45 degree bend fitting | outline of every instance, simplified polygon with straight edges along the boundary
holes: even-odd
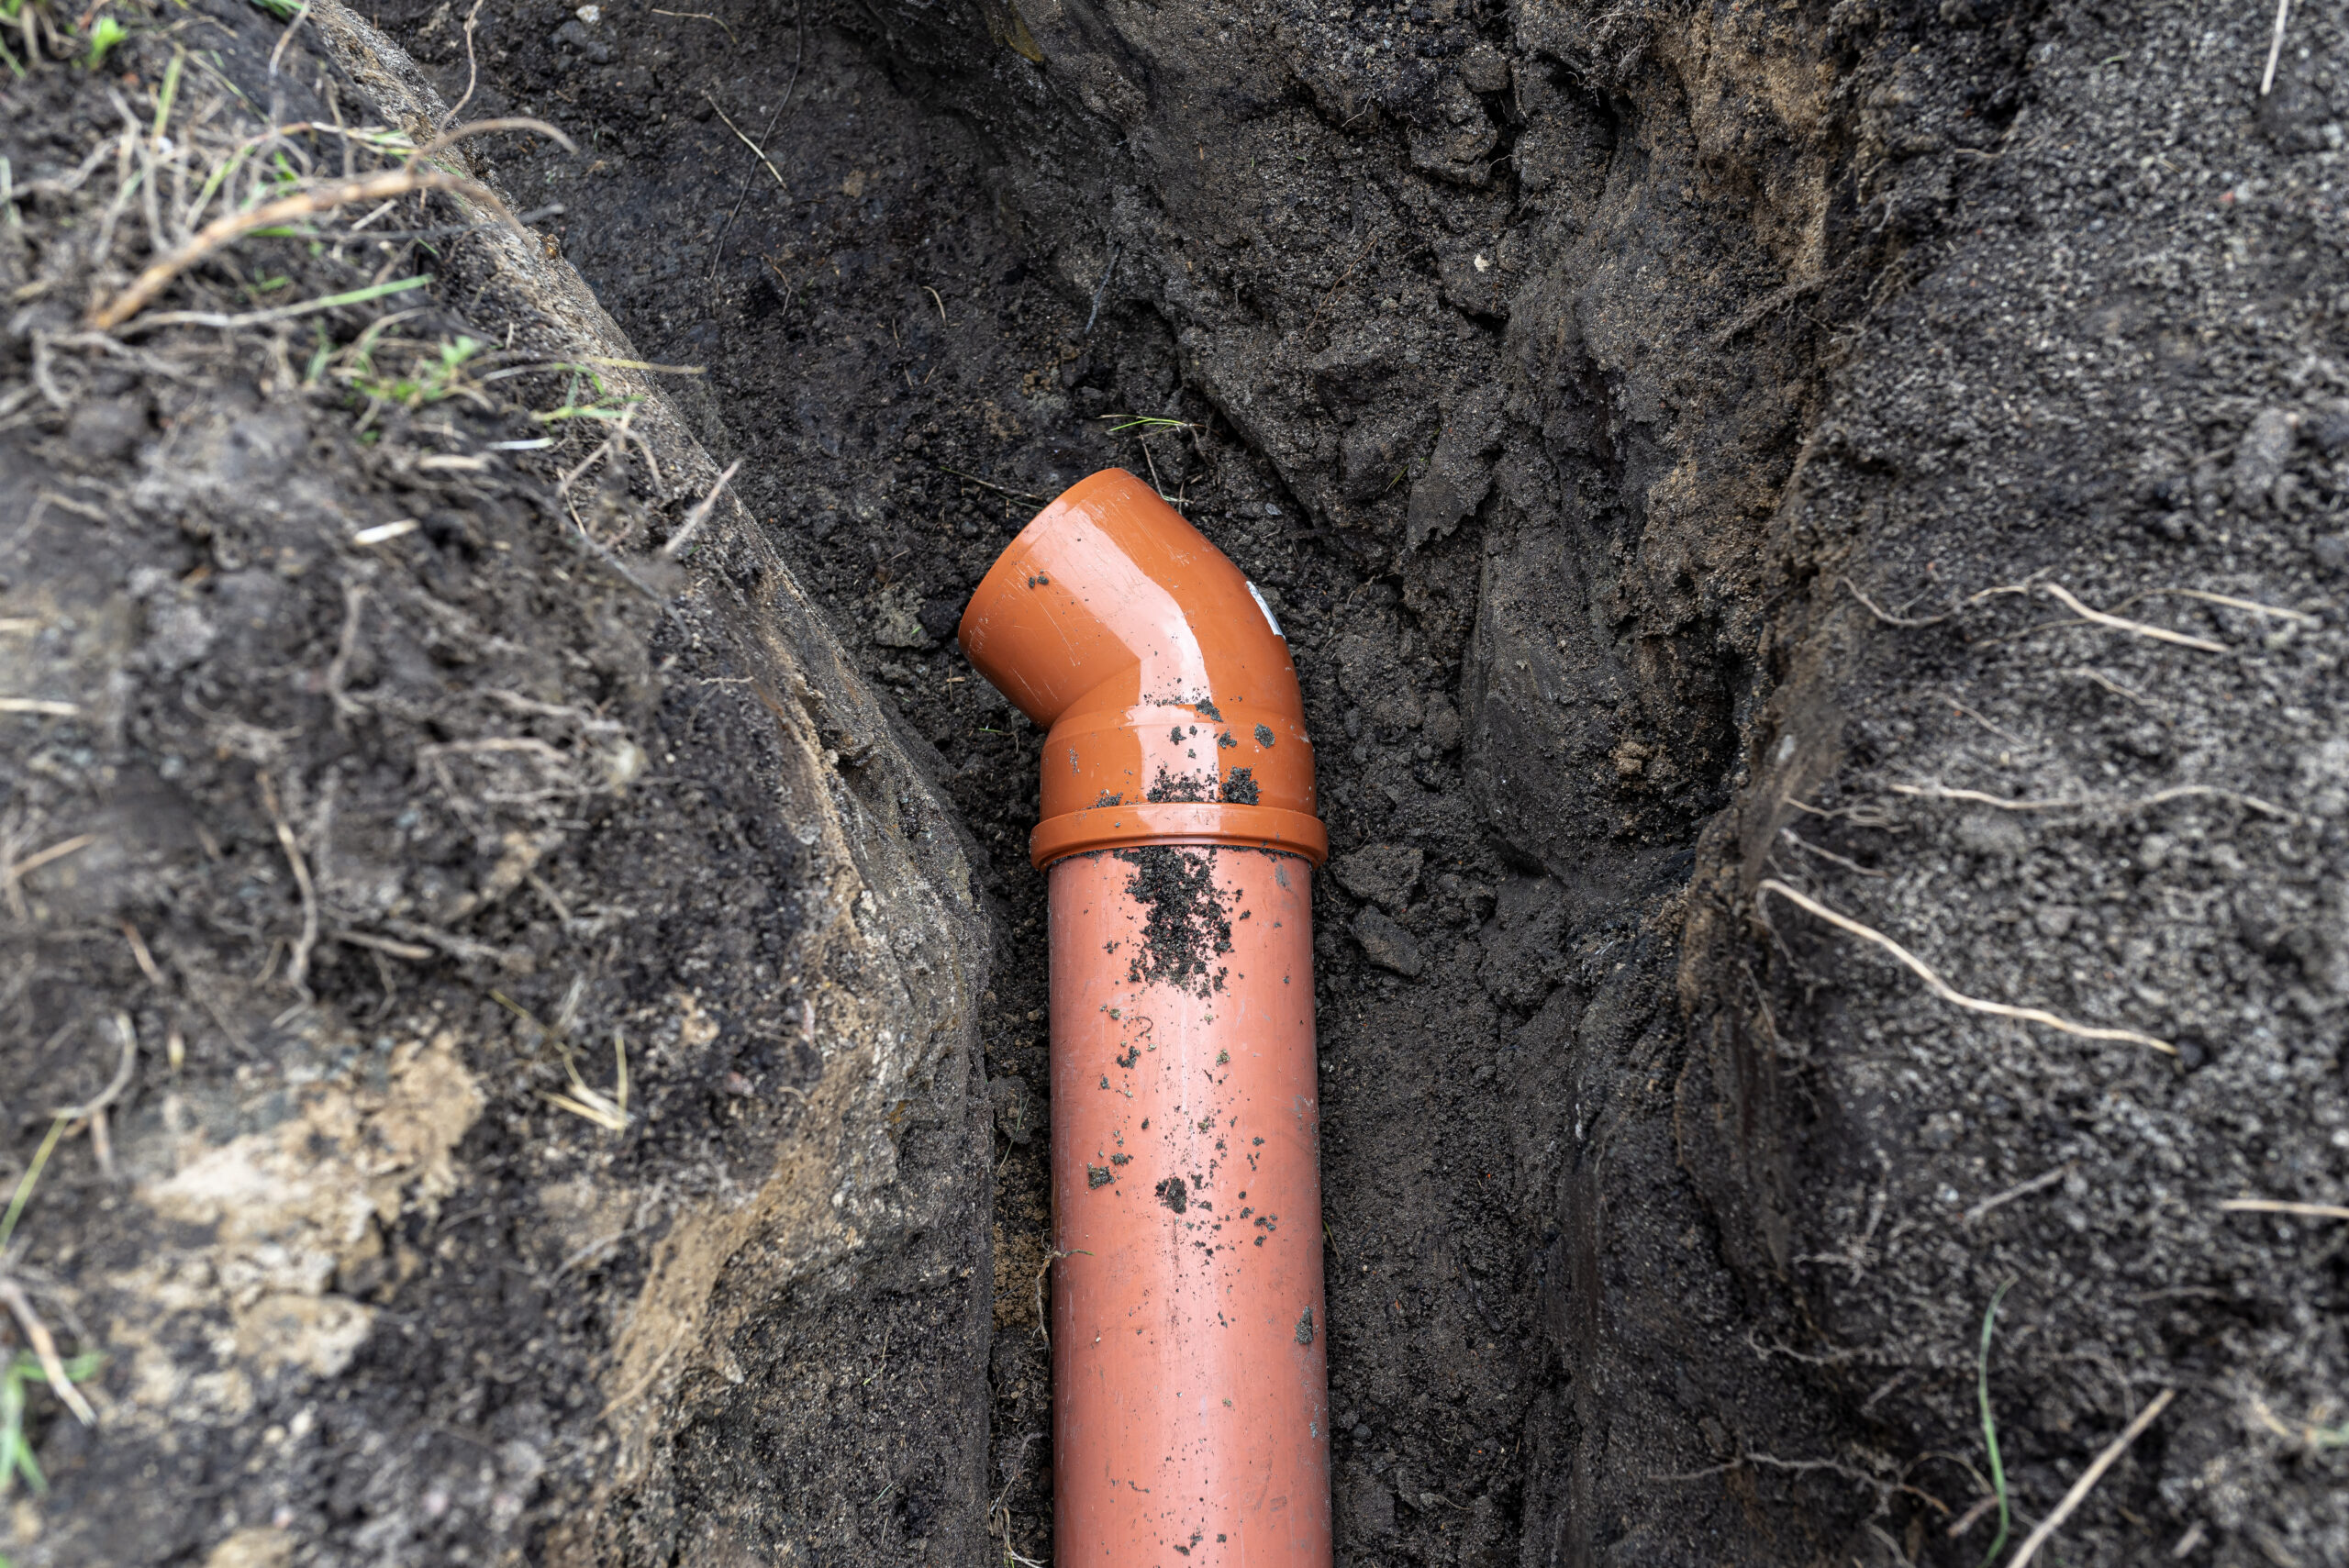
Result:
[[[1054,1281],[1049,1326],[1055,1363],[1055,1559],[1072,1568],[1328,1568],[1330,1559],[1328,1418],[1309,879],[1327,853],[1297,675],[1273,614],[1240,571],[1142,482],[1114,469],[1084,479],[1033,518],[987,573],[961,622],[960,641],[974,666],[1046,732],[1032,859],[1049,879]]]

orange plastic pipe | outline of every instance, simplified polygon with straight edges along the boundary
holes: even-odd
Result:
[[[1055,1559],[1069,1568],[1326,1568],[1330,1562],[1328,1412],[1309,900],[1311,868],[1327,859],[1296,672],[1272,614],[1239,571],[1145,484],[1115,469],[1081,481],[1028,524],[983,580],[961,624],[960,642],[976,668],[1047,731],[1033,861],[1047,871],[1050,908],[1052,1113],[1056,1268],[1050,1327],[1055,1362]]]

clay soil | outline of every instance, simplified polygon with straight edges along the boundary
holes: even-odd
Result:
[[[577,272],[715,465],[740,464],[706,624],[661,610],[669,538],[696,496],[603,480],[601,542],[561,559],[559,485],[584,447],[537,456],[505,490],[444,464],[428,501],[371,453],[349,400],[317,399],[264,456],[355,519],[417,515],[437,549],[512,558],[467,577],[469,624],[546,665],[500,677],[568,772],[487,778],[498,821],[400,817],[398,780],[488,733],[425,690],[445,611],[367,577],[375,613],[414,623],[414,670],[350,661],[361,613],[319,574],[219,560],[224,535],[103,537],[119,567],[78,598],[57,557],[0,559],[26,623],[110,604],[190,728],[142,745],[194,773],[86,778],[76,736],[21,721],[7,865],[64,840],[71,801],[149,822],[170,865],[77,893],[8,869],[14,930],[42,955],[11,994],[1,1087],[20,1160],[32,1160],[54,1106],[97,1094],[119,1000],[161,948],[173,1005],[135,1013],[139,1114],[231,1129],[239,1096],[343,1079],[403,1144],[404,1195],[287,1311],[317,1393],[206,1418],[228,1456],[132,1473],[37,1391],[33,1429],[56,1485],[46,1516],[18,1522],[28,1561],[724,1564],[1052,1562],[1042,884],[1025,859],[1040,737],[961,658],[961,606],[996,552],[1042,501],[1081,475],[1121,465],[1150,479],[1266,592],[1304,676],[1333,864],[1315,881],[1338,1557],[1345,1564],[1976,1564],[2010,1555],[2126,1428],[2165,1400],[2038,1561],[2349,1562],[2338,1214],[2225,1210],[2226,1200],[2339,1206],[2349,1192],[2347,81],[2340,17],[2293,17],[2274,84],[2261,92],[2271,20],[2182,5],[745,5],[388,0],[362,13],[462,119],[528,117],[576,145],[507,132],[470,144],[477,171]],[[782,764],[746,705],[725,592],[756,600],[771,557],[875,715],[819,751],[891,836],[953,846],[970,1047],[940,1046],[892,1087],[871,1147],[889,1149],[863,1250],[747,1273],[652,1432],[615,1431],[613,1351],[662,1262],[681,1189],[716,1207],[772,1175],[805,1138],[798,1106],[837,1080],[800,1000],[819,994],[794,937],[823,877],[786,814],[737,831]],[[154,361],[74,339],[72,312],[18,317],[1,406],[16,510],[78,463],[91,493],[155,473],[156,433],[258,386],[267,409],[266,345]],[[76,1132],[23,1276],[56,1316],[161,1234]],[[108,79],[51,61],[0,123],[20,192],[121,129],[104,93],[151,94],[171,54],[161,21]],[[563,1090],[570,1040],[653,1031],[651,1123],[604,1149],[516,1107]],[[447,868],[421,905],[346,862],[330,902],[354,940],[323,947],[303,927],[280,836],[355,810],[383,860]],[[495,340],[499,268],[445,268],[406,341]],[[527,438],[563,387],[468,405],[465,450]],[[284,248],[234,280],[291,297],[365,284]],[[232,727],[213,672],[308,670]],[[70,191],[13,201],[58,228],[131,220]],[[335,1028],[304,1034],[289,961],[317,964]],[[250,91],[276,26],[224,8]],[[167,1093],[157,1043],[184,1026],[203,1048]],[[373,315],[337,315],[319,351],[344,353]]]

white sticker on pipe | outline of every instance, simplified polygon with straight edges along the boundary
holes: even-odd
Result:
[[[1263,595],[1250,579],[1246,584],[1250,595],[1264,616],[1267,622],[1276,637],[1286,638],[1276,617]]]

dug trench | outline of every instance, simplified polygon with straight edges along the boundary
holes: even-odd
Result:
[[[952,629],[977,577],[1039,504],[1100,466],[1143,473],[1264,589],[1303,675],[1334,859],[1315,884],[1336,1531],[1342,1563],[1983,1563],[2052,1518],[2064,1562],[2349,1562],[2339,1217],[2222,1209],[2227,1199],[2337,1206],[2349,1184],[2343,580],[2349,473],[2340,17],[2297,14],[2267,90],[2268,19],[2174,4],[387,4],[361,17],[320,0],[293,54],[311,121],[545,120],[462,146],[537,237],[442,225],[410,238],[440,335],[600,343],[665,424],[483,495],[451,488],[414,545],[474,619],[350,575],[445,672],[499,642],[461,723],[317,572],[117,546],[122,573],[9,540],[9,636],[74,635],[85,683],[184,681],[186,736],[83,739],[63,711],[25,710],[5,873],[29,963],[10,996],[9,1134],[27,1167],[123,1051],[119,1176],[79,1137],[53,1151],[15,1268],[101,1366],[91,1428],[29,1395],[50,1491],[16,1516],[19,1562],[858,1563],[1052,1562],[1042,881],[1026,862],[1040,737],[959,658]],[[95,477],[50,511],[128,538],[198,417],[161,349],[111,351],[31,283],[10,334],[9,439]],[[188,536],[217,557],[266,465],[399,497],[341,404],[285,391],[374,328],[342,311],[303,378],[255,371]],[[83,155],[118,128],[94,77],[51,62],[48,114],[10,110],[24,278],[135,271],[139,235],[69,265]],[[405,1172],[352,1242],[288,1200],[259,1223],[238,1179],[329,1192],[351,1169]],[[651,1045],[617,1130],[544,1101],[598,1110],[569,1053],[624,1029]],[[145,852],[214,868],[174,878],[59,851],[110,810],[179,823]],[[634,594],[556,549],[567,463],[600,453],[596,559],[642,567]],[[495,773],[419,828],[391,797],[536,746],[584,778]],[[116,57],[118,90],[149,112],[174,42],[160,19]],[[250,105],[279,23],[210,5]],[[731,496],[681,569],[662,548],[726,464]],[[403,854],[453,867],[427,916],[393,896]],[[128,785],[79,773],[123,746],[184,759]],[[2083,1499],[2064,1500],[2093,1460],[2167,1398]],[[316,671],[264,703],[242,668]],[[265,283],[230,258],[187,286]],[[302,605],[299,650],[255,641]]]

